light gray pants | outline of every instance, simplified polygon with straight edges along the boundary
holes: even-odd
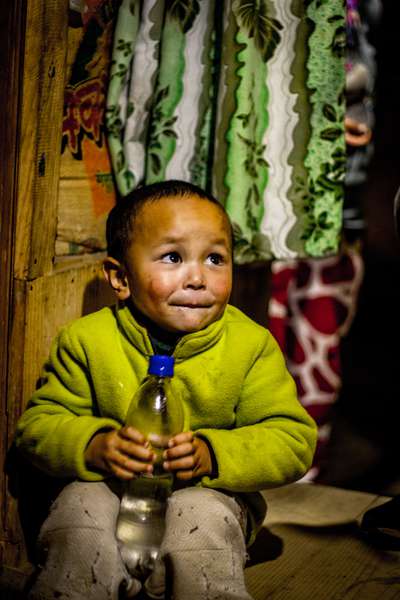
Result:
[[[126,590],[133,592],[139,586],[128,573],[122,560],[115,536],[116,521],[119,508],[119,497],[103,482],[75,482],[67,485],[53,504],[49,516],[42,527],[38,542],[40,569],[28,596],[29,600],[55,600],[118,600],[126,597]],[[166,528],[162,551],[167,569],[167,588],[166,597],[178,600],[251,600],[244,583],[244,567],[246,559],[245,535],[246,515],[240,504],[232,497],[217,491],[199,487],[192,487],[174,492],[169,501],[166,518]],[[147,583],[149,594],[154,590],[154,595],[165,587],[165,575],[161,563]]]

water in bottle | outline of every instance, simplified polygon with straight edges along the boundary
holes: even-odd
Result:
[[[151,570],[158,555],[164,532],[167,501],[172,489],[173,477],[171,473],[164,471],[162,466],[163,460],[162,455],[171,437],[183,430],[183,413],[181,404],[176,394],[172,393],[170,379],[173,375],[174,357],[155,355],[150,358],[148,375],[133,398],[127,416],[126,423],[141,431],[147,438],[156,457],[153,473],[140,475],[126,483],[118,517],[116,534],[119,544],[122,557],[129,571],[136,576],[144,574]]]

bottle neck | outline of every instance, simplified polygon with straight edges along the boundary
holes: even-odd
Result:
[[[168,376],[155,374],[149,373],[149,376],[154,378],[159,384],[163,384],[170,381],[171,378]]]

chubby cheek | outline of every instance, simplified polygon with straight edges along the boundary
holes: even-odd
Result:
[[[221,303],[226,303],[228,302],[232,287],[232,279],[231,275],[227,275],[223,277],[218,277],[213,280],[211,288],[215,299]]]
[[[176,287],[171,280],[171,276],[167,277],[160,275],[156,277],[150,277],[148,278],[146,287],[148,296],[153,304],[157,304],[161,301],[165,301],[173,291]]]

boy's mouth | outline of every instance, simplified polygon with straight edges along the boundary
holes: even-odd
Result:
[[[171,298],[169,303],[173,307],[188,309],[208,309],[212,307],[214,303],[212,298],[208,293],[207,295],[203,293],[199,294],[195,294],[191,293],[191,294],[182,295],[181,297]]]
[[[172,304],[172,306],[180,308],[197,309],[206,309],[211,307],[211,305],[209,304],[203,304],[185,303],[177,304],[176,303]]]

